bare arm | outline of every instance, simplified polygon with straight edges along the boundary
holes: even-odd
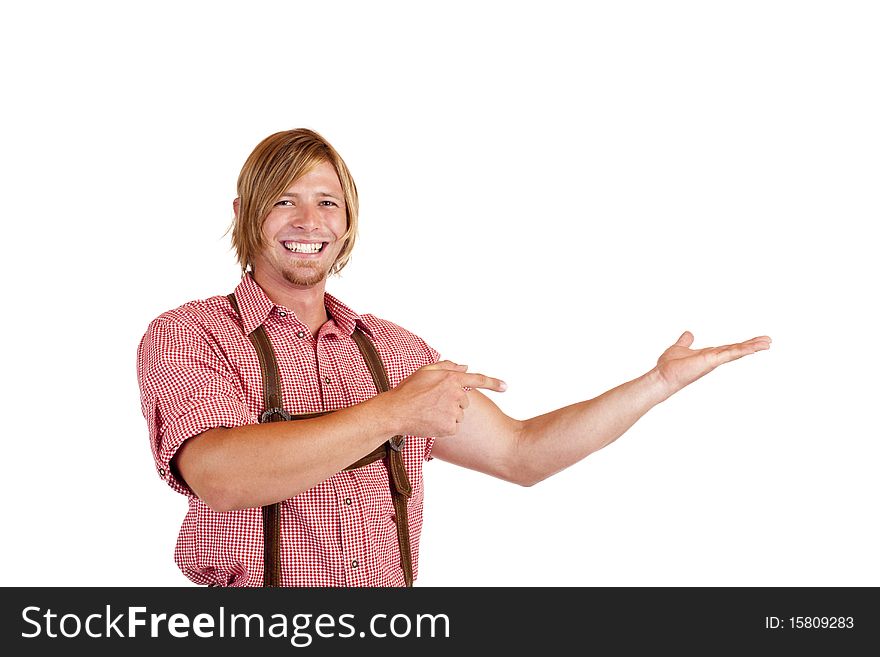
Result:
[[[523,485],[532,485],[556,473],[616,440],[650,409],[719,365],[769,347],[770,338],[762,336],[741,343],[697,350],[690,349],[694,336],[686,331],[658,360],[657,366],[642,376],[614,388],[597,397],[524,421],[515,420],[507,416],[487,397],[476,391],[470,393],[471,403],[456,435],[436,442],[432,454],[441,459]]]
[[[215,428],[185,441],[171,463],[197,496],[215,510],[222,511],[266,505],[291,497],[316,485],[370,452],[393,435],[383,415],[377,397],[364,403],[313,419],[250,425],[232,428]]]
[[[360,404],[312,419],[212,429],[184,442],[171,463],[197,496],[215,510],[222,511],[260,506],[288,498],[313,487],[367,454],[394,435],[446,436],[453,434],[468,402],[463,386],[502,389],[502,382],[474,373],[465,373],[462,367],[446,361],[419,369],[394,389]]]

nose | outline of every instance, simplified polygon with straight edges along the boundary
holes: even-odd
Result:
[[[320,215],[317,209],[304,204],[299,209],[300,211],[295,213],[292,222],[294,227],[307,231],[312,231],[320,229]]]

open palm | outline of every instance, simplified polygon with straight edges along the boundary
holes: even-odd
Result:
[[[669,388],[669,393],[672,394],[708,373],[720,365],[759,351],[769,349],[771,341],[770,336],[761,336],[739,343],[699,349],[690,349],[695,336],[686,330],[674,344],[664,351],[657,361],[657,369],[661,377]]]

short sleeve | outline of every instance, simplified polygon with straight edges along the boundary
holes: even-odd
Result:
[[[185,441],[212,428],[241,426],[258,422],[248,408],[241,387],[224,357],[216,352],[206,334],[197,327],[191,327],[170,318],[159,317],[150,324],[138,347],[137,370],[143,416],[147,421],[151,448],[158,474],[176,491],[189,496],[194,495],[184,481],[171,471],[170,462]]]

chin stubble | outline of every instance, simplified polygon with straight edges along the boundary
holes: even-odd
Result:
[[[326,278],[328,271],[324,271],[320,268],[310,263],[291,269],[284,269],[282,272],[283,276],[289,283],[300,286],[309,286],[317,284]]]

